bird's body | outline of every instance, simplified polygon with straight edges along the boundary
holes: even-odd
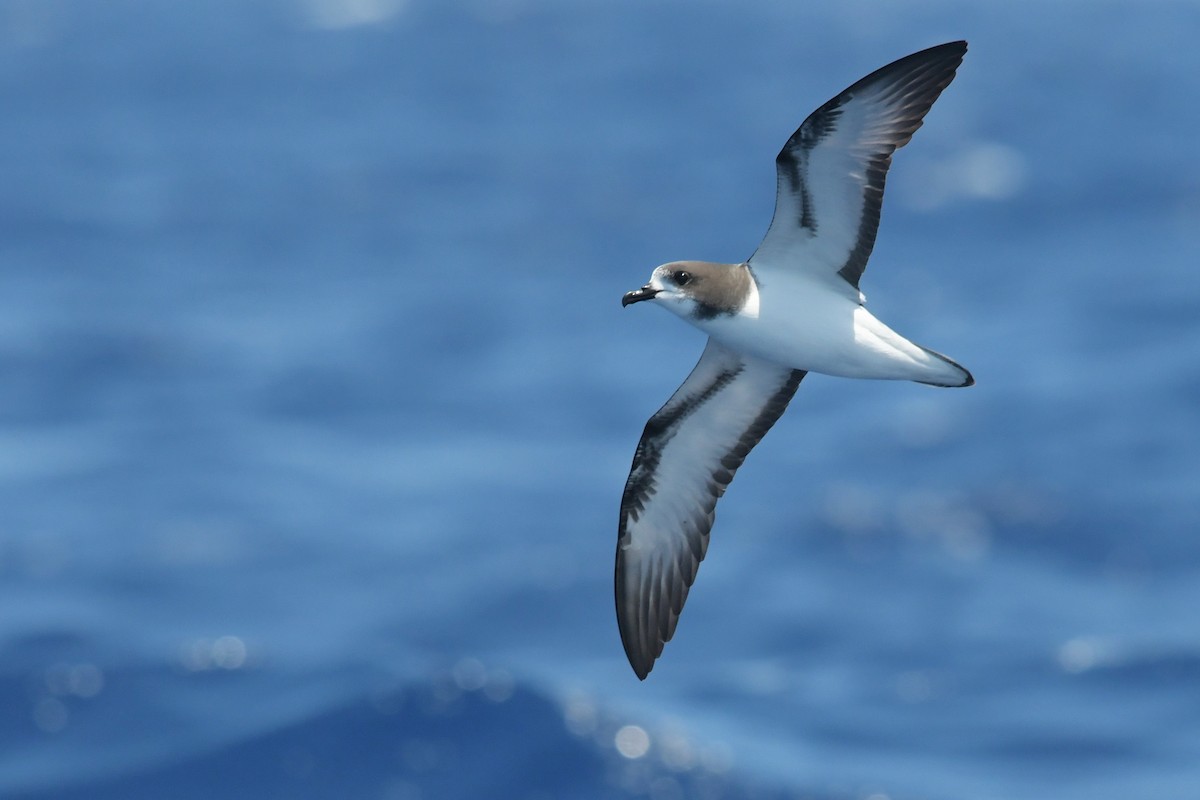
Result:
[[[962,386],[968,377],[962,368],[926,348],[916,345],[880,321],[862,304],[857,291],[846,292],[835,280],[850,288],[838,277],[828,280],[816,275],[778,270],[758,264],[754,270],[747,265],[710,264],[713,269],[749,271],[753,289],[748,295],[746,305],[736,313],[697,318],[691,323],[729,348],[787,367],[841,377],[871,379],[908,380],[942,386]],[[769,274],[768,291],[758,290],[758,273]],[[677,268],[695,271],[701,262],[676,262]]]
[[[696,367],[672,397],[646,424],[622,498],[616,564],[616,605],[622,641],[634,671],[644,679],[672,635],[708,543],[717,503],[746,456],[781,415],[808,371],[853,378],[905,380],[940,386],[968,386],[974,382],[969,372],[949,358],[906,339],[868,312],[858,285],[875,241],[887,169],[893,152],[908,141],[941,91],[950,83],[967,47],[958,41],[913,54],[868,75],[812,113],[787,142],[777,158],[776,212],[763,242],[747,262],[738,265],[684,260],[656,267],[647,285],[624,296],[623,305],[653,300],[708,334],[709,342]]]

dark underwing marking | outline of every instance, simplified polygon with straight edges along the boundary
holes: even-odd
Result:
[[[817,226],[815,218],[813,215],[813,204],[811,194],[807,184],[807,180],[803,180],[800,187],[801,213],[799,223],[800,227],[805,229],[815,235],[817,232]],[[807,168],[805,171],[807,178]]]
[[[966,42],[950,42],[904,57],[864,77],[814,111],[794,133],[776,158],[778,177],[777,214],[760,249],[783,250],[789,237],[796,237],[795,225],[813,237],[825,207],[816,208],[813,201],[824,202],[826,198],[810,196],[808,169],[814,158],[825,158],[826,139],[840,129],[847,107],[859,102],[873,125],[871,138],[857,143],[870,151],[857,154],[864,179],[859,187],[848,181],[838,192],[862,191],[857,231],[852,226],[845,242],[834,243],[845,248],[846,257],[836,273],[857,289],[877,237],[885,179],[894,151],[907,143],[922,123],[924,117],[943,90],[952,80],[966,50]],[[852,199],[846,194],[836,204]],[[789,213],[778,217],[781,208]],[[835,148],[849,143],[838,142]]]
[[[845,93],[828,101],[809,117],[808,121],[799,130],[800,145],[806,150],[811,150],[825,138],[838,129],[836,123],[842,112],[841,106],[853,96]]]
[[[680,406],[658,412],[648,425],[635,458],[635,466],[622,503],[621,533],[618,545],[616,579],[617,616],[622,642],[636,675],[645,679],[667,642],[672,638],[680,615],[707,548],[716,505],[752,448],[761,440],[785,410],[806,373],[800,370],[780,371],[781,385],[765,399],[761,408],[728,449],[717,460],[694,507],[676,520],[681,538],[673,552],[664,552],[638,566],[624,566],[622,548],[628,545],[627,525],[637,521],[637,512],[655,488],[647,475],[652,474],[664,447],[686,419],[702,403],[713,399],[719,392],[746,369],[743,364],[734,369],[722,371],[704,390],[686,399]],[[632,492],[650,490],[637,498],[637,509],[632,508]],[[649,436],[656,439],[646,447]]]
[[[857,289],[875,242],[881,216],[882,203],[887,171],[891,158],[890,153],[883,157],[875,156],[869,160],[866,172],[866,183],[863,189],[863,205],[855,243],[845,262],[837,274]]]
[[[776,391],[741,437],[738,442],[721,460],[722,467],[729,471],[729,478],[721,482],[727,486],[731,481],[734,473],[739,468],[750,451],[765,435],[782,414],[797,390],[800,383],[807,374],[805,370],[792,370],[784,384]]]
[[[815,235],[818,227],[813,200],[807,179],[807,169],[808,153],[837,129],[837,121],[842,112],[841,105],[848,98],[840,97],[829,101],[816,112],[794,133],[777,160],[778,167],[787,177],[791,192],[798,197],[800,207],[798,226]]]
[[[953,79],[965,51],[965,43],[955,42],[929,49],[894,62],[861,79],[832,101],[841,105],[853,101],[860,88],[892,83],[891,91],[901,98],[892,102],[890,127],[886,132],[888,137],[865,161],[865,182],[862,188],[862,207],[856,238],[846,260],[837,274],[857,289],[877,236],[887,173],[895,151],[908,142],[939,95]]]
[[[734,380],[742,370],[740,366],[736,369],[722,371],[703,391],[672,408],[664,407],[647,422],[633,460],[633,465],[621,507],[622,518],[628,516],[630,520],[636,522],[646,500],[656,492],[654,476],[666,446],[676,433],[680,424],[701,405]],[[622,524],[619,539],[624,538],[626,532]]]

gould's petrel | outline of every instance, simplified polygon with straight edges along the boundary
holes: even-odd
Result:
[[[773,220],[759,248],[741,265],[682,260],[657,267],[646,285],[623,296],[622,305],[654,300],[710,336],[701,358],[683,384],[645,426],[622,497],[615,574],[616,611],[622,642],[635,673],[644,680],[672,634],[707,547],[716,504],[749,452],[779,418],[808,371],[854,378],[909,380],[947,388],[973,385],[972,375],[959,364],[894,332],[867,310],[858,284],[875,243],[887,171],[894,151],[907,143],[940,93],[952,80],[967,49],[961,40],[911,54],[863,78],[813,112],[786,143],[776,159],[777,195]]]

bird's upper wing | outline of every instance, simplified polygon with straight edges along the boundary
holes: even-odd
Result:
[[[667,403],[648,422],[639,443],[621,503],[615,574],[616,611],[621,638],[634,671],[643,680],[671,637],[699,565],[706,552],[716,504],[746,456],[782,414],[805,374],[737,353],[710,339],[696,367]]]
[[[940,45],[902,58],[866,76],[813,112],[789,139],[776,159],[777,195],[773,221],[750,263],[757,269],[792,269],[836,273],[856,289],[876,239],[887,171],[894,151],[907,143],[940,93],[953,79],[966,51],[966,42],[960,41]]]

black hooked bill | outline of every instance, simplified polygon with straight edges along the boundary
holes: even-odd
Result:
[[[653,299],[659,292],[659,290],[647,285],[637,290],[631,291],[625,294],[622,299],[622,306],[625,307],[633,303]]]

